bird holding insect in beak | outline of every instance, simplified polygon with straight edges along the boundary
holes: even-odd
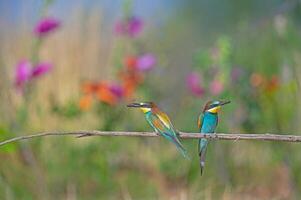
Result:
[[[146,102],[142,103],[132,103],[126,106],[130,107],[139,108],[140,108],[143,113],[144,113],[146,120],[155,131],[165,138],[171,142],[176,145],[177,148],[185,158],[189,158],[186,151],[180,142],[178,138],[178,133],[175,129],[166,113],[162,112],[157,106],[155,103],[151,102]]]
[[[198,118],[198,127],[201,134],[205,134],[209,133],[213,134],[215,131],[218,124],[218,113],[223,105],[230,103],[230,101],[211,101],[207,102],[203,110],[203,111]],[[207,146],[208,144],[208,140],[204,138],[203,138],[199,140],[198,149],[199,154],[200,158],[201,175],[202,175],[205,164]]]

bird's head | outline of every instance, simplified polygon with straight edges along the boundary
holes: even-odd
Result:
[[[145,113],[146,113],[152,110],[152,107],[153,109],[156,105],[152,102],[143,102],[139,103],[132,103],[127,105],[127,107],[128,107],[140,108],[144,114]]]
[[[215,101],[211,101],[207,102],[204,108],[203,112],[207,112],[215,114],[218,113],[222,106],[227,104],[231,102],[229,101],[221,101],[217,100]]]

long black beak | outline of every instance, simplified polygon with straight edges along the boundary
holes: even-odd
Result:
[[[138,107],[136,108],[141,107],[143,106],[139,103],[130,103],[132,104],[128,104],[127,107]]]
[[[127,107],[131,107],[140,108],[141,107],[148,108],[151,106],[149,104],[145,103],[130,103],[132,104],[128,104]]]
[[[230,103],[232,101],[221,101],[220,104],[222,106]]]

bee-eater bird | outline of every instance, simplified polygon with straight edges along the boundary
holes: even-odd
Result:
[[[207,102],[204,108],[202,113],[199,115],[198,120],[198,127],[201,134],[205,134],[209,133],[213,134],[218,124],[218,113],[223,105],[230,103],[230,101],[211,101]],[[206,155],[206,151],[208,143],[208,139],[203,138],[199,140],[198,149],[199,154],[200,158],[201,175],[202,175],[205,164]]]
[[[145,117],[147,121],[154,130],[162,136],[171,142],[176,145],[177,148],[185,158],[189,158],[186,151],[183,146],[180,142],[178,138],[178,133],[172,124],[167,114],[161,111],[155,103],[151,102],[146,102],[142,103],[132,103],[126,106],[131,107],[140,108],[145,115]]]

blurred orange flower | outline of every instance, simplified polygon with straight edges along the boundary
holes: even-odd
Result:
[[[129,56],[125,58],[124,65],[130,70],[135,70],[137,61],[137,58],[133,56]]]
[[[118,96],[115,95],[110,89],[108,84],[104,83],[102,83],[99,87],[97,91],[96,95],[99,101],[101,101],[108,104],[112,106],[113,106],[114,104],[115,106],[118,101]]]
[[[142,74],[136,71],[124,71],[120,72],[120,77],[122,84],[122,86],[124,90],[124,95],[127,99],[131,99],[132,98],[135,91],[138,86],[143,82],[144,78]]]
[[[81,98],[79,104],[80,109],[83,110],[87,110],[91,107],[92,101],[92,95],[88,94],[86,95],[85,95],[82,97]]]
[[[250,78],[250,82],[253,87],[257,87],[261,86],[264,82],[265,79],[264,78],[261,74],[257,73],[253,73]]]
[[[134,56],[129,56],[124,59],[124,68],[119,71],[118,76],[119,81],[116,83],[110,83],[102,81],[103,82],[97,82],[87,81],[82,84],[82,91],[85,95],[80,101],[80,108],[85,110],[90,106],[93,96],[97,98],[100,101],[109,105],[113,106],[117,104],[120,100],[125,99],[129,100],[133,97],[136,90],[139,85],[143,83],[144,79],[144,72],[150,70],[156,62],[155,57],[151,54],[144,54],[138,58]],[[140,64],[138,66],[138,60]]]
[[[117,104],[119,100],[123,97],[124,93],[123,90],[123,86],[119,86],[118,84],[111,84],[104,82],[84,82],[82,86],[82,90],[85,95],[81,98],[80,103],[80,108],[83,110],[87,110],[91,105],[93,96],[94,96],[100,101],[109,105],[113,106]]]
[[[278,90],[280,85],[278,76],[274,75],[269,79],[267,78],[263,75],[257,73],[253,73],[250,78],[250,82],[252,86],[258,88],[259,86],[261,90],[262,89],[263,92],[269,93],[273,93]]]
[[[267,82],[265,88],[266,92],[272,93],[276,91],[279,87],[280,83],[279,82],[279,78],[275,75],[273,75],[271,79]]]
[[[91,94],[95,93],[98,89],[100,85],[100,83],[92,82],[87,82],[89,81],[85,82],[82,84],[82,92],[85,94]]]

